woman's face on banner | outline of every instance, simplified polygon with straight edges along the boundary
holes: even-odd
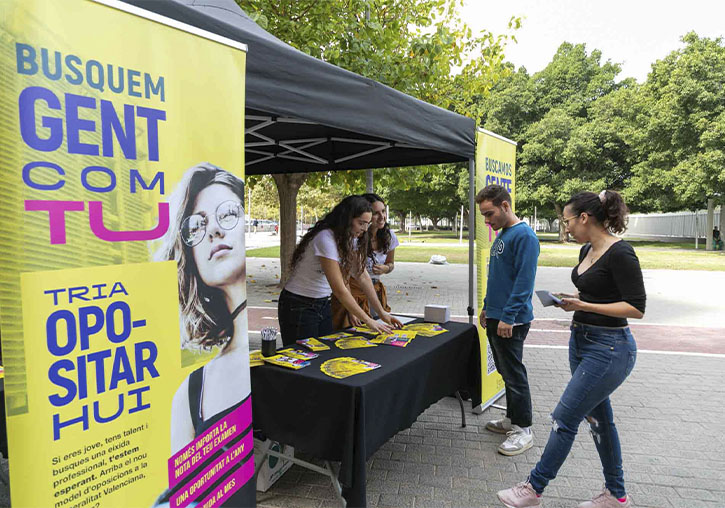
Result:
[[[246,275],[245,264],[244,213],[240,199],[227,185],[213,184],[201,191],[196,198],[193,214],[202,216],[206,225],[206,230],[202,240],[192,248],[194,259],[200,275],[204,283],[211,287],[219,287],[239,283],[244,284]]]
[[[372,204],[372,222],[371,226],[377,229],[382,229],[385,225],[387,219],[386,214],[386,208],[384,203],[380,201],[377,201]]]

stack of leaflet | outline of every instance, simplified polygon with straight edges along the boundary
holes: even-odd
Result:
[[[403,326],[403,330],[416,331],[418,336],[429,337],[433,337],[440,334],[447,332],[448,330],[435,323],[411,323]]]
[[[371,371],[380,367],[380,364],[365,361],[350,357],[340,357],[325,361],[319,369],[325,374],[336,379],[342,379],[354,375]]]
[[[309,361],[280,354],[269,357],[263,357],[264,362],[283,367],[290,368],[296,370],[303,368],[309,365],[311,363]]]
[[[375,347],[378,345],[362,337],[358,336],[347,337],[338,339],[334,344],[340,349],[353,349],[371,347]]]
[[[352,327],[349,329],[356,333],[371,334],[375,334],[376,332],[372,330],[372,329],[365,325],[362,325],[358,326]]]
[[[311,352],[299,350],[294,348],[286,348],[277,352],[286,356],[303,360],[311,360],[319,357],[319,354]]]
[[[378,344],[383,344],[401,347],[405,347],[414,339],[417,334],[417,331],[405,330],[394,330],[388,334],[381,334],[369,341]]]
[[[250,361],[250,367],[255,367],[260,366],[264,364],[263,357],[260,349],[249,353]]]
[[[296,341],[296,343],[301,345],[313,351],[321,351],[328,350],[331,348],[315,338],[308,338],[306,339],[301,339]]]
[[[345,332],[338,332],[332,334],[320,337],[319,337],[321,340],[334,341],[341,338],[351,337],[354,335],[353,334]]]

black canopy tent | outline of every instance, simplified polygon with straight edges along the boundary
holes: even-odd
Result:
[[[408,166],[463,161],[469,161],[469,294],[468,316],[471,323],[474,315],[474,238],[475,136],[476,128],[474,120],[424,102],[382,84],[309,56],[281,41],[261,28],[232,0],[122,0],[128,3],[213,33],[247,44],[245,135],[245,173],[249,175]]]
[[[249,175],[408,166],[471,160],[475,156],[475,122],[471,119],[421,101],[374,81],[302,53],[268,33],[251,20],[233,0],[123,0],[129,3],[210,32],[247,44],[245,171]]]

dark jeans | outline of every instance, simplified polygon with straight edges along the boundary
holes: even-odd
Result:
[[[310,298],[283,290],[278,301],[278,319],[283,345],[294,344],[296,340],[330,334],[333,330],[331,311],[330,298]]]
[[[590,429],[603,469],[606,487],[617,499],[625,496],[621,449],[609,397],[631,372],[636,360],[636,345],[629,328],[610,328],[572,323],[569,347],[569,360],[572,377],[552,415],[552,429],[546,446],[541,458],[530,474],[529,482],[539,494],[556,475],[570,451],[581,422],[586,416],[589,421]]]
[[[486,319],[486,334],[491,347],[495,365],[505,383],[505,391],[507,407],[506,414],[513,424],[523,427],[529,427],[532,423],[532,404],[526,368],[523,363],[523,346],[530,327],[530,323],[514,326],[511,338],[500,337],[496,331],[500,320],[492,319]]]

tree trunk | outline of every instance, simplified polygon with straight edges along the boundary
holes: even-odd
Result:
[[[296,245],[296,207],[298,191],[306,179],[307,173],[289,173],[285,174],[272,174],[278,191],[280,208],[280,222],[279,226],[280,244],[280,259],[281,273],[280,286],[284,285],[289,276],[289,264]]]
[[[405,221],[406,217],[406,213],[404,212],[398,212],[399,224],[399,233],[404,233],[406,232]]]
[[[366,193],[373,193],[374,191],[373,170],[374,169],[366,169]]]
[[[562,219],[563,219],[563,211],[561,207],[558,203],[554,204],[555,211],[559,220],[559,243],[565,243],[568,241],[569,237]]]

